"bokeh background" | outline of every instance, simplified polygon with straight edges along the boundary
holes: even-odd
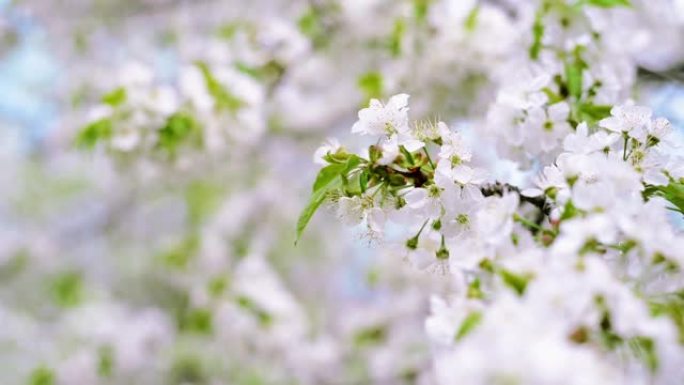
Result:
[[[0,0],[0,384],[396,384],[431,383],[425,367],[430,364],[421,325],[428,310],[427,293],[449,290],[446,277],[414,272],[393,255],[384,255],[356,231],[339,226],[329,211],[318,214],[302,242],[294,246],[295,221],[306,200],[317,167],[312,160],[313,151],[330,135],[355,144],[348,134],[358,109],[372,97],[386,97],[401,91],[412,95],[412,118],[444,119],[475,130],[496,89],[499,64],[515,51],[533,1],[483,1],[478,25],[467,22],[477,1],[361,0],[337,1],[209,0]],[[227,117],[202,110],[199,119],[210,129],[201,146],[185,146],[171,157],[125,147],[84,149],[74,144],[80,130],[102,112],[102,96],[122,87],[141,104],[150,102],[143,123],[132,119],[124,124],[149,124],[157,114],[164,115],[165,94],[179,106],[186,100],[200,107],[206,95],[197,89],[198,62],[213,70],[247,106]],[[684,126],[684,2],[674,0],[652,8],[647,1],[633,1],[641,12],[627,40],[640,67],[634,98],[672,121],[679,130]]]

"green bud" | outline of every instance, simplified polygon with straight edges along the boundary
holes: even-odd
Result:
[[[407,248],[411,250],[415,250],[416,249],[418,245],[418,241],[419,235],[417,235],[407,240],[406,245]]]
[[[436,255],[437,259],[442,260],[448,260],[450,256],[449,253],[449,251],[443,246],[437,251]]]
[[[442,224],[440,219],[433,221],[432,228],[437,231],[438,231],[442,228]]]

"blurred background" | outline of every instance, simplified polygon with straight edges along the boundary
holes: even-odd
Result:
[[[401,91],[411,94],[411,118],[439,119],[476,129],[494,96],[503,65],[529,41],[528,27],[536,6],[533,1],[304,0],[0,0],[0,384],[430,384],[428,351],[421,327],[429,306],[425,292],[440,293],[450,290],[447,277],[414,272],[395,256],[384,253],[356,230],[339,227],[330,212],[321,211],[295,248],[295,220],[306,202],[317,167],[311,154],[330,135],[361,147],[348,133],[358,110],[372,98],[385,98]],[[638,11],[624,20],[630,27],[625,41],[639,66],[633,98],[671,120],[680,130],[684,125],[684,1],[672,0],[650,8],[647,0],[633,2]],[[120,132],[102,146],[101,139],[113,126]],[[156,127],[169,134],[161,139],[149,133]]]

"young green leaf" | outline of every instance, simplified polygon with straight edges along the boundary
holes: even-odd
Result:
[[[414,14],[416,21],[420,24],[424,22],[427,18],[428,13],[430,5],[432,0],[413,0],[413,4]]]
[[[177,148],[193,135],[198,135],[200,131],[199,124],[191,115],[179,112],[170,116],[167,120],[165,125],[159,130],[159,139],[158,146],[172,154],[177,150]]]
[[[570,95],[578,99],[580,98],[582,91],[582,74],[583,70],[581,66],[577,65],[577,63],[566,63],[565,67],[565,71],[568,90]]]
[[[231,113],[235,113],[245,105],[245,102],[229,91],[214,75],[211,71],[207,63],[200,61],[196,63],[204,78],[205,84],[209,93],[213,98],[216,104],[216,108],[220,111],[223,110]]]
[[[383,78],[381,73],[375,71],[371,71],[361,75],[357,82],[359,88],[363,93],[366,99],[363,104],[367,104],[368,100],[374,98],[378,99],[382,96],[383,88]]]
[[[529,275],[519,275],[504,269],[500,269],[499,273],[504,283],[507,286],[514,290],[518,295],[522,296],[525,292],[527,286],[531,278]]]
[[[483,316],[481,312],[475,311],[466,316],[466,317],[461,324],[455,336],[455,340],[459,341],[471,332],[481,323]]]
[[[252,314],[259,322],[263,326],[269,326],[273,321],[273,316],[264,309],[258,304],[250,298],[246,296],[240,296],[236,299],[238,305]]]
[[[471,32],[475,30],[477,26],[480,7],[477,4],[476,6],[472,8],[464,22],[464,27],[466,31]]]
[[[620,6],[631,6],[630,0],[584,0],[579,3],[603,8],[608,8]]]
[[[320,18],[321,16],[315,7],[310,7],[301,15],[297,22],[300,32],[306,36],[310,38],[315,39],[319,38],[324,32],[321,22]]]
[[[316,194],[315,193],[320,190],[323,189],[336,179],[339,178],[340,174],[346,169],[346,164],[331,164],[321,169],[318,174],[312,187],[312,193]]]
[[[343,186],[343,179],[363,162],[363,159],[355,155],[350,155],[344,164],[337,163],[324,167],[319,173],[314,183],[312,190],[312,195],[309,202],[300,215],[297,224],[295,245],[298,242],[311,219],[317,210],[326,199],[328,197],[328,193]]]
[[[108,378],[112,377],[115,365],[114,358],[114,352],[111,346],[102,346],[98,351],[98,356],[97,369],[98,375],[102,378]]]
[[[316,211],[321,205],[325,200],[329,191],[328,189],[321,189],[313,194],[310,199],[309,202],[300,215],[297,222],[296,235],[295,245],[296,245],[311,219]],[[336,182],[340,179],[335,178]]]
[[[56,383],[55,376],[54,372],[50,369],[44,366],[40,366],[32,371],[29,377],[28,384],[31,385],[53,385]]]
[[[103,103],[107,104],[112,107],[116,107],[121,105],[126,102],[127,96],[127,92],[125,88],[120,87],[103,96],[102,101]]]
[[[405,32],[405,23],[403,19],[399,19],[395,21],[393,30],[388,43],[390,52],[392,56],[396,58],[400,56],[402,52],[402,43]]]
[[[677,208],[674,210],[684,214],[684,183],[671,183],[666,186],[661,188],[664,197]]]
[[[531,59],[536,60],[538,59],[542,48],[542,41],[544,34],[545,28],[543,24],[543,14],[540,9],[536,15],[532,30],[533,36],[533,42],[530,48],[529,53]]]
[[[185,314],[181,322],[181,328],[185,331],[193,333],[208,335],[212,333],[213,329],[213,315],[211,311],[207,309],[199,308],[190,310]]]
[[[361,192],[362,193],[364,193],[367,189],[370,176],[370,172],[366,169],[364,170],[363,170],[359,177],[359,181]]]
[[[349,173],[361,163],[362,159],[355,155],[349,155],[345,163],[337,163],[327,166],[320,170],[313,185],[312,192],[314,193],[319,190],[326,187],[329,184],[336,178]]]
[[[53,298],[58,305],[65,308],[73,307],[79,305],[82,301],[84,292],[82,278],[80,274],[75,272],[68,272],[63,274],[62,274],[55,278],[52,283],[52,292]]]
[[[640,336],[632,338],[627,341],[632,353],[645,364],[652,373],[656,372],[659,366],[659,362],[655,342],[652,338]]]
[[[359,347],[370,346],[379,344],[383,342],[387,337],[387,331],[385,325],[375,325],[361,330],[357,332],[354,336],[354,344]]]
[[[666,186],[647,186],[643,193],[644,199],[649,199],[653,196],[660,196],[669,201],[674,207],[671,209],[684,215],[684,183],[673,182]]]
[[[578,105],[577,110],[578,116],[580,121],[584,121],[588,123],[593,124],[605,118],[610,116],[610,112],[613,106],[609,105],[597,105],[589,103],[582,103]]]
[[[104,118],[89,124],[80,130],[75,140],[76,146],[83,148],[90,149],[94,148],[97,143],[103,140],[110,138],[112,134],[112,119]]]

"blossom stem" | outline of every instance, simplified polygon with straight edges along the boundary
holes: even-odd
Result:
[[[543,229],[540,225],[529,220],[521,216],[516,213],[513,217],[514,221],[515,221],[522,224],[532,230],[540,231],[544,230]]]
[[[429,163],[433,170],[434,168],[435,170],[435,166],[426,147],[423,147],[423,150],[427,158]]]

